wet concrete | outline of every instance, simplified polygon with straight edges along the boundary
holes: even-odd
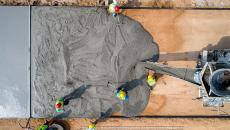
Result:
[[[107,13],[106,9],[67,7],[33,7],[32,10],[32,96],[32,117],[55,117],[61,114],[61,117],[94,117],[103,116],[107,117],[120,110],[122,116],[137,116],[142,113],[148,103],[149,95],[149,89],[147,85],[142,82],[145,81],[145,73],[140,73],[143,75],[137,75],[136,68],[137,63],[146,59],[150,60],[157,61],[159,57],[159,50],[157,44],[153,42],[152,36],[137,22],[123,15],[119,15],[119,22],[117,17],[113,17]],[[65,113],[57,113],[55,109],[55,101],[62,97],[69,98],[69,104],[65,108]],[[114,91],[116,87],[122,87],[128,92],[130,99],[126,101],[117,98]],[[114,82],[115,88],[107,86],[108,81]]]

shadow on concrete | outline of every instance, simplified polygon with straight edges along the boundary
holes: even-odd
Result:
[[[101,112],[101,117],[110,117],[107,115],[112,115],[111,111],[112,113],[112,108],[110,108],[105,112]]]
[[[64,105],[68,105],[69,101],[72,100],[79,98],[82,98],[82,96],[85,92],[86,90],[92,87],[92,85],[86,85],[88,86],[83,85],[81,86],[73,91],[73,92],[65,96],[64,97],[64,101],[65,99],[64,104]]]
[[[143,86],[143,79],[147,78],[146,77],[146,75],[142,75],[139,79],[135,79],[129,82],[127,82],[121,86],[119,87],[125,91],[129,91],[133,89],[138,86]]]
[[[198,55],[199,57],[199,52],[201,52],[203,50],[219,49],[230,49],[230,36],[224,36],[226,37],[222,37],[218,43],[218,44],[213,46],[212,44],[208,44],[208,46],[203,48],[199,51],[193,51],[189,52],[181,53],[172,53],[160,54],[158,62],[171,61],[195,61],[199,60]]]
[[[67,117],[71,114],[72,110],[68,110],[67,112],[63,113],[60,114],[54,117],[55,118],[60,118]]]

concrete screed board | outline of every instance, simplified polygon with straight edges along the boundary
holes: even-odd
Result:
[[[0,118],[28,118],[30,115],[30,81],[29,79],[30,75],[29,64],[30,66],[29,53],[29,46],[30,48],[29,39],[29,31],[30,27],[29,18],[30,13],[29,12],[29,7],[11,6],[0,6],[0,21],[1,25],[0,30],[0,64],[1,62],[0,70],[0,93],[1,97],[0,104]]]

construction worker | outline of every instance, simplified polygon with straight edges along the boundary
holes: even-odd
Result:
[[[98,117],[94,123],[90,122],[90,124],[86,130],[96,130],[96,125],[100,117]]]
[[[40,126],[37,130],[49,130],[48,125],[47,125],[43,124],[45,125]]]
[[[118,88],[116,92],[117,97],[124,100],[128,100],[129,99],[128,92],[122,91],[121,88]]]
[[[150,87],[150,90],[152,90],[156,83],[156,79],[155,81],[156,77],[156,73],[155,72],[151,70],[147,70],[146,79],[147,77],[147,82]]]
[[[109,5],[109,10],[112,14],[114,18],[116,16],[116,12],[119,12],[119,6],[118,8],[116,0],[113,0],[113,3]]]
[[[50,124],[49,125],[47,120],[45,120],[45,124],[39,127],[37,130],[49,130],[50,126],[56,121],[54,121]]]
[[[87,129],[85,130],[96,130],[96,124],[91,123]]]
[[[63,105],[64,107],[64,98],[61,98],[57,100],[56,103],[56,111],[59,112],[63,112],[64,110]]]

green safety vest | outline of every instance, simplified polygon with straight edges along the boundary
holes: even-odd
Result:
[[[118,5],[115,3],[113,3],[109,5],[109,10],[111,13],[115,13],[115,8],[114,7]]]
[[[119,91],[117,94],[117,97],[121,99],[125,100],[126,96],[126,93],[124,91],[120,90]],[[124,97],[122,98],[120,97],[120,93],[123,92],[124,92]]]
[[[65,98],[61,98],[56,101],[56,106],[58,103],[62,103],[61,107],[60,108],[56,108],[57,113],[58,112],[62,112],[63,111],[64,99]]]
[[[48,125],[44,125],[40,126],[37,130],[46,130],[48,127]]]
[[[148,84],[151,86],[155,85],[156,84],[155,77],[153,77],[153,81],[150,81],[147,79]]]
[[[96,130],[96,126],[95,126],[91,129],[88,127],[86,130]]]

